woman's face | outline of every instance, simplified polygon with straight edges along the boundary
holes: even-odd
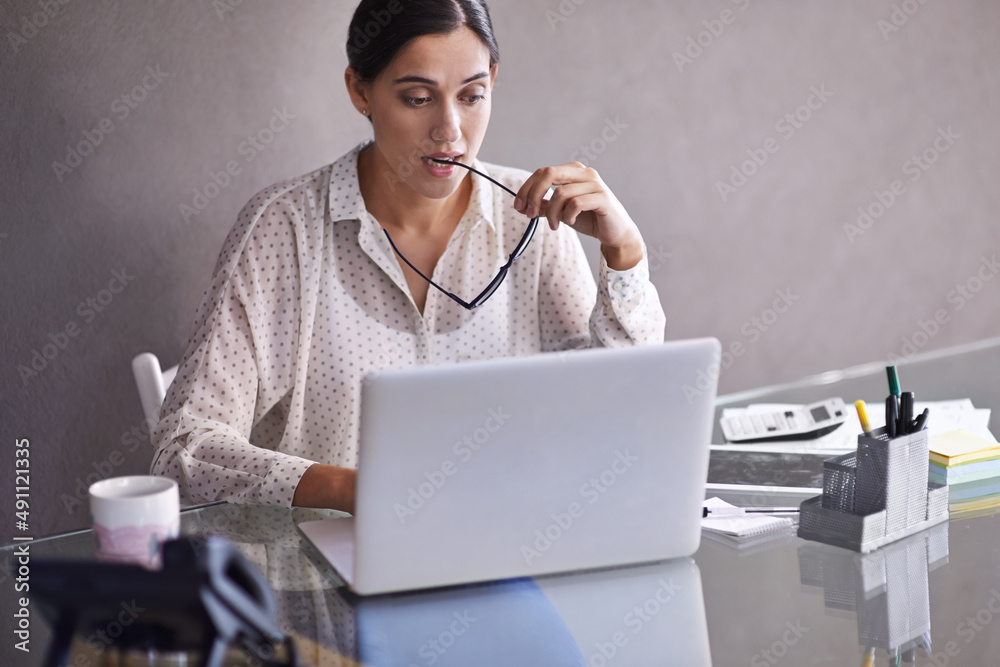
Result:
[[[491,112],[491,93],[496,69],[491,70],[489,49],[469,28],[463,27],[450,33],[418,37],[408,44],[376,79],[364,88],[367,106],[372,118],[375,142],[375,164],[391,187],[401,182],[423,196],[436,199],[448,197],[456,191],[467,172],[460,167],[451,167],[430,161],[430,157],[448,158],[469,164],[476,157],[487,128]]]

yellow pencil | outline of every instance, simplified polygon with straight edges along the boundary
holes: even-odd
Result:
[[[854,403],[855,405],[862,428],[865,434],[870,434],[872,430],[868,419],[865,407],[867,406],[864,400],[859,400]]]

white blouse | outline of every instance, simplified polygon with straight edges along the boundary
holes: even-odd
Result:
[[[245,206],[223,246],[211,285],[197,313],[191,341],[168,392],[152,437],[156,450],[150,472],[178,480],[184,503],[224,500],[290,506],[298,480],[313,462],[357,467],[360,388],[364,374],[389,367],[445,363],[598,346],[616,346],[663,342],[665,318],[645,257],[633,270],[613,271],[602,258],[596,287],[576,231],[564,224],[553,232],[543,219],[525,253],[514,262],[501,288],[479,308],[469,311],[431,287],[422,314],[415,305],[397,259],[380,225],[366,210],[358,183],[357,160],[364,143],[323,169],[263,190]],[[473,187],[469,206],[430,277],[439,285],[469,301],[489,283],[522,236],[529,220],[513,208],[513,196],[470,172]],[[528,172],[475,162],[476,167],[516,191],[528,176]]]

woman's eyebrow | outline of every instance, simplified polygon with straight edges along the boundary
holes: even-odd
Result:
[[[410,84],[415,83],[427,85],[435,87],[439,85],[436,81],[424,77],[413,75],[396,78],[393,82],[394,85],[403,84]],[[489,72],[480,72],[462,81],[462,86],[480,79],[489,77]]]

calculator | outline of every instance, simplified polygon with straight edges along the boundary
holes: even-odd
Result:
[[[836,397],[807,405],[772,411],[751,412],[732,417],[720,418],[720,425],[726,441],[737,443],[790,440],[808,440],[817,438],[833,431],[846,421],[847,415],[843,399]]]

